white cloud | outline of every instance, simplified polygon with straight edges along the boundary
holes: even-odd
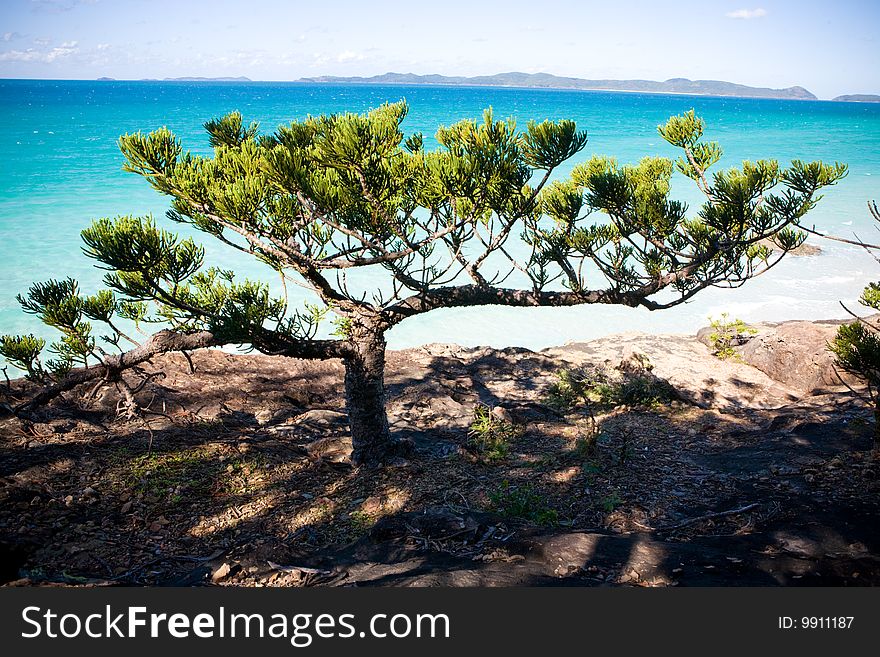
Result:
[[[59,59],[68,57],[77,53],[79,50],[76,40],[63,43],[59,46],[47,51],[30,48],[26,50],[13,50],[0,53],[0,61],[25,62],[52,63]]]
[[[51,39],[44,37],[33,38],[33,43],[39,46],[44,46],[49,45],[50,42],[51,44]]]
[[[769,13],[764,8],[748,9],[743,8],[726,13],[725,16],[728,18],[746,20],[764,17]]]
[[[337,62],[342,63],[346,63],[356,61],[360,61],[364,59],[364,55],[350,50],[346,50],[338,54],[336,58]]]
[[[21,38],[22,35],[17,32],[5,32],[2,36],[2,41],[7,42],[17,39]]]

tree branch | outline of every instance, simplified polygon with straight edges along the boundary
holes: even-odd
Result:
[[[47,403],[63,393],[89,381],[117,381],[122,372],[135,367],[162,353],[191,351],[202,348],[232,344],[230,340],[224,339],[209,331],[186,333],[165,329],[154,334],[138,347],[117,355],[108,355],[101,364],[70,371],[63,379],[45,387],[29,400],[18,405],[14,412],[25,411]],[[265,329],[251,339],[254,347],[265,353],[305,359],[324,359],[344,357],[350,348],[347,342],[335,340],[297,340]]]

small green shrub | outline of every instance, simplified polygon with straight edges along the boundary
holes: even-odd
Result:
[[[609,495],[605,496],[600,502],[601,506],[605,512],[610,513],[620,506],[623,500],[618,494],[619,493],[614,492]]]
[[[370,515],[363,511],[357,511],[350,512],[348,519],[349,527],[353,534],[359,536],[365,534],[375,524],[375,520]]]
[[[647,370],[637,373],[623,374],[613,373],[600,368],[576,368],[558,370],[557,381],[552,384],[545,398],[547,404],[560,411],[568,411],[581,403],[585,403],[607,408],[621,405],[638,406],[654,406],[667,403],[677,398],[676,390],[666,381]]]
[[[577,438],[574,448],[575,453],[580,457],[586,459],[596,454],[598,433],[593,433],[589,435],[583,435]]]
[[[672,385],[666,380],[650,374],[627,377],[621,382],[615,391],[615,405],[625,404],[631,406],[655,406],[671,402],[677,398],[677,393]]]
[[[474,409],[474,417],[468,434],[471,447],[482,457],[490,461],[504,459],[510,451],[510,442],[523,434],[523,427],[506,421],[495,415],[489,407],[479,403]]]
[[[528,485],[520,486],[511,485],[508,481],[504,481],[499,488],[489,494],[490,508],[508,518],[514,518],[526,520],[539,525],[554,525],[558,523],[558,512],[546,506],[543,495]]]
[[[713,354],[721,360],[740,357],[734,348],[747,341],[747,336],[756,334],[757,330],[747,325],[740,319],[730,319],[728,313],[722,313],[718,320],[714,320],[709,316],[710,326],[713,330],[709,337]]]
[[[599,368],[591,368],[582,367],[569,369],[564,367],[557,372],[557,381],[552,384],[546,395],[546,403],[557,410],[566,411],[584,402],[596,402],[602,404],[612,396],[614,387],[605,371]]]

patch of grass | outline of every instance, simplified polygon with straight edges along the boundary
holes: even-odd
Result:
[[[508,518],[514,518],[526,520],[539,525],[555,525],[559,521],[557,511],[550,508],[544,503],[544,496],[529,485],[517,486],[511,485],[508,481],[504,481],[499,488],[489,494],[491,510],[495,511]]]
[[[223,460],[209,450],[202,448],[196,448],[170,452],[155,452],[151,454],[132,455],[125,449],[119,450],[114,459],[121,476],[121,484],[133,494],[163,499],[168,505],[176,505],[203,496],[239,494],[248,494],[256,491],[261,480],[264,464],[261,458],[253,456],[246,458],[238,456]]]
[[[615,492],[604,497],[599,503],[604,511],[609,513],[612,512],[622,504],[623,499]]]
[[[592,434],[578,437],[575,443],[574,451],[580,458],[587,459],[591,457],[596,453],[597,447],[597,435],[594,431]]]
[[[215,483],[215,491],[221,494],[250,494],[257,491],[262,480],[262,476],[266,466],[265,459],[259,455],[244,457],[234,457],[225,461],[225,474]]]
[[[366,534],[375,523],[375,519],[365,512],[363,511],[354,511],[349,514],[348,521],[349,526],[352,532],[356,536],[360,536]]]
[[[523,427],[506,421],[495,415],[488,406],[480,404],[474,407],[474,417],[468,434],[470,446],[483,458],[490,461],[501,460],[509,454],[510,442],[523,435]]]
[[[207,492],[213,477],[219,469],[218,464],[205,461],[207,455],[199,450],[184,450],[175,452],[163,452],[131,457],[122,466],[126,468],[125,479],[133,493],[161,497],[168,495],[171,502],[176,497],[178,502],[182,500],[181,493],[185,490],[201,493]]]
[[[208,431],[222,429],[224,426],[222,418],[212,418],[210,419],[194,417],[189,420],[189,427],[195,431]]]
[[[653,407],[671,402],[677,398],[676,390],[666,381],[652,374],[647,370],[641,373],[614,375],[601,368],[575,368],[560,370],[557,374],[557,381],[552,384],[545,398],[546,404],[563,412],[569,411],[582,403],[608,408],[624,405]]]
[[[722,313],[718,320],[714,320],[709,316],[710,326],[713,330],[709,337],[714,355],[720,359],[740,359],[739,354],[735,351],[735,347],[745,343],[750,335],[755,335],[758,331],[737,318],[731,320],[728,313]]]

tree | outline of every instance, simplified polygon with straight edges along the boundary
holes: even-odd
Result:
[[[380,464],[396,459],[407,447],[390,434],[384,406],[385,332],[406,319],[439,308],[491,305],[564,306],[602,303],[661,310],[686,301],[709,286],[737,286],[767,270],[806,238],[796,224],[818,202],[817,192],[845,176],[846,166],[793,161],[788,169],[766,159],[707,176],[723,153],[716,143],[703,141],[704,122],[691,111],[659,127],[660,136],[683,152],[677,162],[655,156],[625,167],[606,157],[595,157],[575,167],[568,178],[550,182],[555,170],[583,149],[588,137],[570,121],[529,123],[524,131],[486,111],[482,123],[468,119],[436,131],[437,150],[427,150],[421,133],[405,137],[401,127],[408,107],[401,101],[365,113],[311,117],[263,135],[236,112],[205,123],[213,153],[209,158],[188,153],[168,128],[120,137],[126,168],[172,199],[169,219],[190,225],[232,248],[257,258],[279,275],[284,295],[274,298],[264,283],[237,279],[233,272],[206,266],[204,248],[157,225],[151,217],[100,218],[82,232],[85,253],[107,271],[104,290],[88,297],[71,278],[38,283],[19,299],[23,308],[63,334],[43,364],[44,341],[32,336],[4,336],[0,353],[45,386],[16,409],[22,413],[84,383],[116,382],[133,413],[138,386],[125,378],[155,354],[234,344],[249,345],[262,353],[312,359],[342,358],[345,366],[345,394],[356,464]],[[707,200],[691,218],[686,204],[670,199],[670,181],[675,169],[694,181]],[[291,309],[286,285],[301,285],[317,296],[317,305]],[[153,323],[166,326],[139,343],[120,319],[142,326]],[[318,323],[329,314],[335,318],[335,336],[318,340]],[[113,354],[102,349],[90,322],[101,322]],[[361,274],[382,272],[384,283],[366,291]]]
[[[844,307],[856,320],[840,326],[834,338],[828,345],[835,357],[836,363],[844,370],[863,380],[866,386],[864,394],[856,392],[856,395],[872,403],[875,422],[874,427],[874,454],[880,456],[880,327],[871,319],[859,317]],[[863,292],[860,301],[866,308],[880,312],[880,282],[869,283]],[[875,202],[868,202],[869,213],[875,221],[880,222],[880,211]],[[880,258],[876,254],[880,246],[865,243],[860,241],[851,243],[860,243],[880,263]]]

